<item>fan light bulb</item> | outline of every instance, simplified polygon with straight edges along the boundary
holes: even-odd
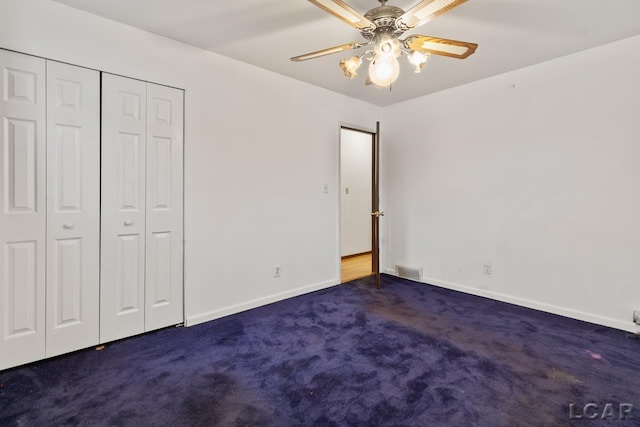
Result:
[[[354,56],[348,59],[342,59],[339,65],[343,72],[346,77],[353,79],[358,76],[356,72],[363,60],[358,56]]]
[[[409,62],[416,67],[414,71],[416,73],[420,73],[429,57],[429,54],[414,50],[409,53],[408,59]]]
[[[392,55],[376,55],[369,67],[369,78],[373,84],[379,87],[388,87],[398,78],[400,71],[400,67],[396,58]]]

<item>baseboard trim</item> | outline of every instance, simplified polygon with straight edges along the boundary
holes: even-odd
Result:
[[[230,306],[200,314],[193,315],[186,318],[185,326],[192,326],[248,310],[272,303],[280,301],[312,292],[328,288],[340,284],[339,278],[305,286],[259,298]]]
[[[596,324],[613,328],[633,333],[640,333],[640,328],[631,321],[627,322],[612,318],[597,315],[577,310],[518,297],[493,291],[485,290],[432,278],[423,278],[422,282],[431,285],[491,299],[537,310],[570,318]],[[392,269],[384,269],[389,274],[397,277],[395,273]]]
[[[433,278],[423,278],[423,283],[439,287],[512,304],[596,324],[634,333],[640,333],[640,328],[631,321],[627,322],[616,319],[558,306],[487,290],[480,289]],[[341,282],[337,279],[334,279],[259,298],[219,309],[187,317],[185,323],[187,327],[213,320],[265,305],[337,285]],[[396,277],[395,269],[385,268],[382,272]]]
[[[368,251],[364,252],[358,253],[342,256],[341,255],[341,260],[349,259],[351,258],[358,257],[372,253],[371,251]]]

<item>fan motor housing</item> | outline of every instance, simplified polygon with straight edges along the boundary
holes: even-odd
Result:
[[[367,11],[364,16],[369,20],[375,24],[376,28],[373,32],[368,30],[361,31],[361,34],[367,39],[371,40],[377,32],[398,33],[400,34],[404,31],[399,31],[396,27],[396,19],[405,13],[404,9],[394,6],[383,5]]]

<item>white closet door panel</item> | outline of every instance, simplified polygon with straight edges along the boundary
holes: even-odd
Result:
[[[100,341],[105,342],[144,332],[145,236],[145,218],[146,122],[147,112],[146,83],[104,73],[102,91],[102,192],[101,215],[102,227],[100,335]]]
[[[183,319],[183,122],[183,90],[176,89],[148,83],[147,88],[148,101],[147,118],[147,153],[146,244],[146,296],[145,327],[147,331],[181,323]]]
[[[47,323],[46,356],[53,356],[94,345],[99,342],[99,296],[100,164],[100,88],[99,72],[52,61],[47,61],[47,281]]]
[[[45,354],[45,254],[46,220],[45,178],[46,144],[45,123],[46,117],[45,60],[6,51],[0,49],[0,158],[0,370],[42,358]]]

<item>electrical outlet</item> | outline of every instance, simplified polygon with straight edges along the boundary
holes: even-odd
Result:
[[[281,266],[279,265],[274,265],[273,270],[273,277],[280,277],[281,273]]]
[[[492,273],[492,263],[488,262],[485,262],[483,266],[483,273],[489,275],[493,274]]]
[[[640,310],[635,310],[633,313],[633,322],[636,324],[640,325]]]
[[[324,184],[323,193],[328,194],[329,192],[329,188],[328,184]]]

